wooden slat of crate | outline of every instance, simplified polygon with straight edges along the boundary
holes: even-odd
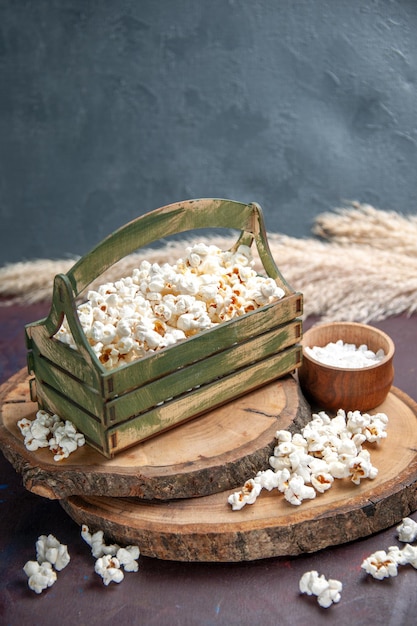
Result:
[[[302,330],[300,321],[296,320],[222,351],[180,369],[177,368],[169,374],[139,387],[114,399],[107,401],[95,390],[69,376],[66,371],[51,364],[33,350],[33,362],[37,382],[46,384],[63,393],[75,403],[83,407],[86,411],[95,415],[105,428],[124,421],[154,407],[159,403],[178,396],[199,385],[203,385],[252,363],[261,360],[294,344],[301,339]]]
[[[294,370],[301,363],[301,347],[297,344],[281,352],[244,368],[165,403],[105,431],[96,418],[46,384],[36,384],[39,404],[50,411],[67,415],[80,431],[84,432],[90,444],[108,457],[156,434],[203,413],[230,400],[255,389]]]
[[[155,408],[145,414],[147,420],[142,420],[142,415],[108,430],[108,435],[111,454],[117,453],[138,440],[146,438],[184,421],[189,418],[194,418],[212,408],[216,407],[255,389],[296,369],[301,364],[301,349],[299,345],[287,349],[264,360],[250,365],[238,372],[233,373],[218,380],[186,394],[182,397]]]
[[[42,384],[48,385],[78,404],[83,407],[85,411],[95,416],[101,424],[105,424],[105,401],[98,390],[76,379],[65,370],[48,361],[34,348],[32,351],[32,366],[35,373],[36,385],[37,391]]]
[[[176,397],[199,385],[204,385],[230,374],[235,370],[245,367],[269,357],[296,343],[301,339],[301,322],[297,321],[290,324],[286,324],[245,342],[234,346],[172,373],[106,403],[105,427],[124,421],[134,415],[151,408],[160,401]]]
[[[231,320],[182,342],[112,371],[105,370],[99,366],[88,368],[82,355],[77,351],[48,336],[43,325],[35,325],[28,329],[28,347],[43,356],[61,370],[78,379],[97,391],[106,399],[121,395],[130,390],[137,388],[150,381],[158,379],[176,369],[198,361],[235,344],[243,342],[251,337],[261,334],[279,325],[293,320],[302,313],[302,297],[298,294],[293,294],[238,318]],[[35,371],[34,363],[30,363],[30,371]]]
[[[103,375],[103,394],[108,398],[125,393],[126,391],[140,386],[149,381],[155,380],[174,370],[197,362],[232,346],[264,333],[278,326],[291,321],[300,316],[302,312],[302,298],[300,294],[293,294],[278,301],[240,317],[223,323],[212,329],[202,332],[187,340],[176,345],[156,353],[150,357],[115,370],[110,375]]]
[[[98,386],[98,376],[94,368],[86,367],[86,363],[85,359],[81,353],[71,348],[62,342],[48,335],[45,326],[40,324],[45,320],[40,320],[39,322],[26,327],[26,340],[28,351],[28,366],[29,372],[34,371],[33,364],[31,361],[31,350],[35,349],[50,362],[61,367],[65,366],[66,370],[74,377],[90,386]]]

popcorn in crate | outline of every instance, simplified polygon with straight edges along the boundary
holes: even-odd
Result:
[[[219,199],[197,199],[172,204],[143,215],[114,232],[75,264],[68,273],[55,276],[51,309],[46,318],[27,325],[28,369],[35,376],[30,380],[31,397],[39,407],[72,421],[90,445],[109,458],[128,447],[209,411],[296,369],[301,363],[302,295],[293,291],[281,274],[272,258],[259,205]],[[213,250],[215,246],[198,245],[173,267],[143,262],[132,277],[87,293],[91,300],[78,303],[88,287],[110,267],[131,253],[165,237],[189,231],[215,228],[237,230],[240,234],[230,251]],[[250,262],[253,241],[265,271],[265,276],[257,275]],[[220,296],[213,289],[214,285],[233,296],[219,308]],[[208,249],[211,255],[206,271],[198,267]],[[140,305],[132,304],[132,289],[138,293]],[[122,298],[122,312],[114,312]],[[252,288],[252,301],[248,301],[249,284]],[[113,316],[109,325],[108,311],[111,307]],[[223,267],[216,277],[216,266]]]

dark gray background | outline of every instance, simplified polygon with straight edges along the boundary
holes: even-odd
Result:
[[[118,227],[140,214],[168,203],[195,197],[219,197],[258,202],[264,207],[267,228],[295,236],[308,236],[314,216],[351,198],[407,213],[416,213],[417,98],[417,1],[293,0],[0,0],[0,264],[39,257],[57,258],[84,253]]]

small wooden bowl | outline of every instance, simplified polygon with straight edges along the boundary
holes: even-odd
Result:
[[[315,326],[305,333],[301,343],[303,347],[303,359],[298,371],[299,382],[305,396],[317,410],[337,411],[338,409],[351,410],[368,411],[377,407],[384,401],[390,390],[394,376],[393,360],[395,349],[394,343],[389,336],[380,330],[364,324],[349,322],[336,322]],[[306,353],[305,347],[323,346],[338,340],[358,346],[365,344],[374,352],[383,349],[386,356],[377,364],[362,368],[342,368],[326,365],[316,360]]]

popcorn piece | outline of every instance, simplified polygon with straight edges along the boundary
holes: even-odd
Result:
[[[316,492],[314,488],[309,486],[305,484],[303,478],[298,475],[293,475],[288,484],[288,488],[284,492],[284,496],[286,500],[292,504],[296,505],[300,505],[304,499],[311,499],[316,497]]]
[[[313,570],[303,574],[299,582],[299,586],[300,592],[309,595],[316,595],[319,605],[325,608],[329,608],[334,603],[338,603],[341,598],[342,584],[340,581],[333,579],[326,580],[324,575],[319,576],[318,571]]]
[[[338,603],[341,598],[341,593],[343,586],[341,582],[335,579],[328,579],[328,588],[321,593],[318,597],[318,602],[320,606],[324,608],[328,608],[334,603]]]
[[[93,542],[93,535],[90,533],[89,528],[87,525],[83,524],[81,527],[81,536],[83,539],[90,547],[91,549]],[[100,543],[102,543],[102,539],[103,535],[101,535],[101,538]]]
[[[348,431],[354,434],[358,433],[362,433],[366,427],[370,424],[370,419],[371,421],[370,415],[366,413],[362,414],[360,411],[356,410],[357,411],[352,411],[348,413],[348,417],[346,426]]]
[[[279,456],[279,453],[276,448],[274,452],[274,455],[269,458],[269,463],[272,468],[278,471],[285,469],[291,469],[291,461],[288,455]]]
[[[417,523],[411,518],[404,518],[399,526],[397,526],[398,539],[402,542],[408,543],[413,542],[417,539]]]
[[[338,458],[341,462],[348,464],[357,456],[358,451],[356,445],[352,439],[345,438],[339,440],[339,445],[337,446]]]
[[[397,546],[390,546],[388,549],[387,553],[389,557],[393,558],[398,565],[404,565],[408,564],[408,558],[407,549],[405,552],[402,550]],[[406,545],[404,549],[405,551],[406,547]]]
[[[348,465],[337,459],[331,459],[327,457],[329,462],[328,469],[329,473],[336,479],[341,479],[349,477],[350,473]]]
[[[260,485],[261,487],[266,489],[270,492],[273,488],[277,488],[281,492],[285,492],[286,489],[288,489],[288,482],[291,476],[290,471],[286,468],[274,472],[270,469],[263,471],[258,472],[255,478],[254,477],[254,482]]]
[[[48,536],[44,535],[39,537],[36,543],[36,547],[37,561],[41,564],[47,562],[54,566],[57,571],[60,571],[66,567],[70,561],[70,557],[68,551],[67,546],[59,542],[54,535],[50,534]]]
[[[120,547],[116,544],[106,545],[104,541],[104,533],[100,530],[93,534],[90,533],[88,526],[82,524],[81,531],[81,535],[84,540],[91,548],[92,555],[96,558],[99,558],[105,555],[115,556]]]
[[[304,573],[299,582],[299,586],[300,592],[309,595],[318,595],[324,591],[327,587],[327,581],[323,575],[319,576],[318,572],[314,570]]]
[[[28,577],[28,587],[39,595],[44,590],[53,585],[57,579],[57,573],[54,571],[50,562],[46,561],[40,564],[36,561],[28,561],[23,568],[24,572]]]
[[[291,463],[291,472],[301,477],[305,483],[310,482],[311,478],[311,472],[309,464],[312,458],[311,456],[302,451],[297,450],[289,454],[289,459]]]
[[[250,480],[246,481],[241,491],[233,493],[228,497],[228,501],[232,506],[232,510],[239,510],[247,504],[252,504],[254,503],[262,488],[260,484],[253,479],[248,479]]]
[[[81,528],[81,536],[91,548],[92,555],[97,559],[96,566],[96,570],[103,578],[107,586],[111,581],[120,582],[123,578],[123,571],[121,579],[119,574],[114,571],[123,567],[125,571],[129,572],[138,571],[138,565],[137,560],[140,555],[139,547],[130,545],[125,548],[121,547],[117,544],[106,545],[104,541],[104,533],[100,530],[91,534],[87,525],[83,524]]]
[[[332,485],[334,481],[334,477],[328,472],[324,471],[320,471],[312,473],[311,478],[311,483],[315,490],[319,492],[319,493],[323,493],[329,489]]]
[[[280,480],[279,472],[274,472],[271,468],[266,470],[258,472],[254,479],[254,482],[261,485],[261,488],[264,488],[270,491],[275,488],[279,488]]]
[[[292,437],[292,442],[296,450],[307,453],[309,452],[308,445],[308,443],[304,436],[300,433],[294,433]]]
[[[21,418],[23,419],[18,420],[17,425],[22,435],[25,436],[30,430],[32,423],[32,421],[26,418]]]
[[[36,419],[32,421],[25,419],[19,420],[17,424],[24,438],[24,446],[30,451],[35,451],[41,448],[48,447],[48,439],[49,429],[47,426],[43,425],[41,421]]]
[[[286,430],[278,430],[275,435],[275,437],[279,443],[282,442],[292,442],[292,435],[290,431]]]
[[[370,455],[368,450],[362,450],[356,457],[349,462],[349,470],[351,477],[352,482],[359,485],[363,478],[368,478],[373,479],[377,477],[378,471],[372,464],[370,460]]]
[[[134,572],[138,571],[138,564],[137,560],[140,555],[140,549],[136,546],[128,546],[125,548],[120,548],[117,552],[116,556],[121,566],[123,566],[124,570],[128,572]]]
[[[112,582],[120,583],[124,578],[123,572],[120,568],[120,564],[118,560],[115,556],[109,555],[105,555],[99,558],[98,558],[95,564],[95,572],[101,576],[105,585],[108,586]]]
[[[398,570],[398,563],[394,555],[382,550],[380,550],[373,553],[362,562],[361,567],[369,574],[375,578],[381,580],[385,578],[397,576]]]
[[[67,457],[79,447],[85,445],[85,439],[84,435],[78,432],[73,424],[69,420],[65,420],[65,425],[62,421],[59,425],[57,425],[53,432],[53,436],[49,441],[49,448],[54,454],[54,460],[59,461]]]
[[[285,493],[289,486],[289,481],[291,477],[290,471],[286,468],[282,469],[277,472],[278,485],[277,487],[280,492]]]
[[[417,546],[412,546],[407,543],[401,551],[401,561],[398,562],[401,564],[409,564],[417,570]]]
[[[386,429],[388,421],[388,417],[383,413],[379,413],[374,416],[370,416],[370,423],[363,429],[363,433],[366,437],[367,441],[372,442],[378,442],[382,439],[387,437]]]

